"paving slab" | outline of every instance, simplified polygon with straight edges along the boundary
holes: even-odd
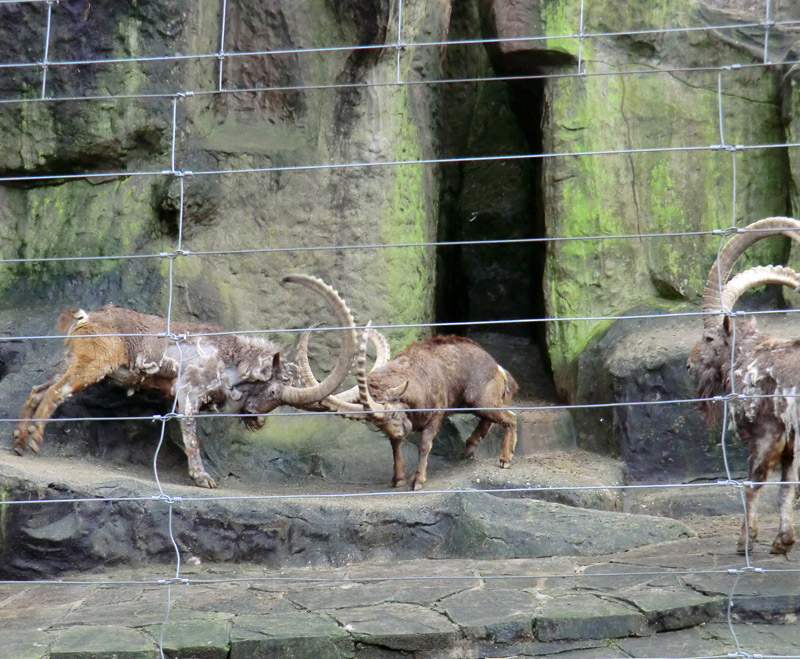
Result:
[[[556,597],[537,608],[534,621],[534,633],[538,640],[549,641],[615,638],[633,636],[642,636],[650,633],[646,617],[634,607],[608,600],[595,595]]]
[[[52,646],[48,655],[50,659],[157,659],[160,655],[154,639],[142,631],[120,624],[103,626],[93,625],[74,625],[61,630]]]
[[[231,649],[230,654],[231,659],[265,659],[277,657],[306,657],[320,659],[351,657],[355,654],[353,638],[330,618],[313,613],[297,611],[293,613],[280,613],[262,616],[245,616],[237,617],[233,625],[230,638]]]

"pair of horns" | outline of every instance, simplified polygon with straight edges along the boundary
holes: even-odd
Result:
[[[370,326],[371,320],[363,330],[357,358],[357,384],[344,392],[329,395],[318,403],[325,409],[344,414],[352,413],[354,419],[365,420],[370,416],[386,412],[386,407],[375,402],[370,395],[367,383],[368,374],[366,368],[368,343],[372,343],[376,353],[375,362],[370,373],[388,362],[390,358],[390,348],[387,337]],[[306,331],[302,334],[297,347],[297,360],[302,380],[307,387],[316,387],[318,383],[311,369],[308,358],[308,347],[310,332]]]
[[[752,223],[738,232],[723,247],[711,269],[703,293],[704,324],[706,328],[713,327],[719,323],[720,315],[714,311],[730,312],[739,298],[747,289],[764,284],[782,284],[796,289],[800,283],[798,276],[792,269],[784,266],[761,266],[749,269],[728,281],[734,265],[740,256],[752,245],[762,239],[777,235],[784,235],[800,244],[800,221],[793,218],[777,216],[763,219]]]

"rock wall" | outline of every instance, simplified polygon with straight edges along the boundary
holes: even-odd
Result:
[[[397,77],[415,80],[421,67],[432,77],[441,77],[439,52],[424,48],[397,59],[395,49],[379,47],[397,40],[395,10],[388,0],[369,2],[315,2],[313,12],[292,2],[228,2],[224,50],[235,53],[359,44],[363,49],[336,48],[320,53],[213,57],[220,48],[222,3],[129,3],[107,5],[81,1],[53,6],[49,58],[55,62],[140,57],[131,63],[48,67],[46,95],[61,98],[89,96],[90,100],[41,101],[42,70],[38,67],[14,69],[3,79],[2,98],[31,98],[30,102],[0,105],[0,258],[24,260],[4,263],[0,269],[0,306],[5,336],[50,334],[60,309],[71,305],[92,308],[111,302],[165,315],[171,302],[175,318],[211,321],[232,329],[250,330],[305,326],[328,321],[318,301],[279,286],[282,275],[299,271],[323,276],[343,293],[359,321],[411,325],[433,320],[435,252],[429,247],[348,250],[356,244],[429,243],[436,235],[440,191],[432,169],[417,165],[383,166],[386,161],[415,161],[434,156],[436,99],[423,87],[393,85]],[[8,376],[4,382],[3,417],[14,418],[31,384],[39,382],[60,356],[60,341],[6,343],[0,348]],[[45,6],[35,2],[0,7],[0,61],[40,61],[44,42]],[[404,2],[403,37],[412,42],[446,37],[448,2]],[[405,326],[389,334],[395,347],[407,344],[424,330]],[[160,60],[159,55],[181,53],[211,53],[200,59]],[[128,255],[145,258],[69,261],[64,257]],[[82,398],[68,412],[80,417],[96,403]],[[327,368],[325,344],[313,351],[318,368]],[[220,79],[222,86],[243,91],[213,95]],[[223,250],[258,250],[251,253],[206,254]],[[364,163],[356,167],[329,168],[336,163]],[[274,337],[289,346],[294,334]],[[119,441],[132,431],[122,426]],[[168,257],[178,247],[185,253]]]
[[[677,232],[702,232],[793,212],[790,190],[797,175],[782,148],[747,149],[734,152],[714,145],[780,145],[788,142],[785,122],[786,98],[791,96],[781,67],[746,66],[759,63],[758,54],[743,47],[744,35],[737,29],[691,38],[684,34],[663,33],[584,40],[581,53],[591,76],[570,75],[547,82],[545,153],[589,153],[578,158],[545,158],[546,224],[549,237],[598,236],[598,240],[549,242],[545,288],[550,317],[617,316],[641,305],[666,310],[696,303],[721,239],[715,235],[692,235],[665,239],[658,234]],[[626,30],[647,30],[661,25],[734,24],[753,16],[710,7],[702,3],[667,2],[654,9],[644,3],[596,7],[585,16],[585,32],[609,33],[624,25]],[[571,398],[575,391],[575,359],[590,339],[608,326],[606,319],[552,323],[549,344],[558,386]],[[565,12],[545,21],[546,34],[561,34],[577,21],[578,2],[564,5]],[[753,259],[766,264],[784,260],[785,246],[777,242],[754,251]],[[773,58],[785,57],[793,35],[772,34]],[[570,39],[561,45],[575,57],[579,43]],[[602,236],[637,236],[645,237],[608,240]],[[730,63],[743,63],[742,68],[724,70]]]
[[[798,142],[797,67],[765,67],[761,7],[737,0],[586,3],[582,28],[591,38],[578,39],[580,0],[403,0],[402,40],[431,45],[397,48],[397,4],[388,0],[319,0],[306,4],[250,0],[222,3],[96,3],[80,0],[54,5],[49,60],[85,64],[47,67],[45,94],[63,100],[41,102],[43,66],[8,68],[0,79],[0,99],[31,99],[0,104],[0,257],[0,287],[0,330],[7,336],[49,334],[60,307],[115,302],[158,313],[200,319],[243,330],[297,327],[326,320],[320,305],[279,286],[280,277],[291,270],[321,275],[344,293],[358,321],[397,325],[388,335],[396,348],[425,333],[415,323],[549,318],[551,322],[508,325],[501,329],[539,341],[563,400],[574,403],[624,401],[632,393],[625,380],[647,371],[647,354],[612,386],[607,319],[631,313],[693,309],[720,239],[702,232],[771,215],[796,213],[798,148],[749,148]],[[58,341],[0,343],[2,413],[13,419],[26,392],[59,359]],[[47,5],[23,3],[0,6],[0,62],[41,62]],[[647,436],[632,414],[577,413],[579,444],[614,454],[626,454],[627,438]],[[797,27],[775,26],[770,30],[769,57],[776,62],[797,59]],[[97,406],[122,409],[123,394],[105,389],[61,413],[78,416]],[[587,238],[515,245],[416,246],[434,241]],[[754,249],[752,260],[777,263],[791,257],[783,240]],[[772,2],[774,20],[798,19],[795,2]],[[738,24],[741,28],[657,32],[667,26]],[[298,420],[293,425],[296,440],[318,436],[318,427]],[[212,433],[220,451],[237,431],[226,425]],[[317,369],[325,369],[328,343],[312,347]],[[66,257],[136,255],[136,259],[60,260]],[[405,247],[348,249],[352,245],[388,243]],[[173,53],[209,54],[183,60],[158,58]],[[134,62],[95,64],[88,61],[133,57]],[[119,441],[139,432],[120,424]],[[687,387],[677,375],[668,397]],[[688,231],[700,234],[666,239],[661,234]],[[141,400],[144,409],[161,410],[158,401]],[[66,425],[51,430],[68,444]],[[435,44],[445,39],[466,41],[446,48]],[[389,164],[434,159],[441,164]],[[529,41],[496,39],[544,35]]]

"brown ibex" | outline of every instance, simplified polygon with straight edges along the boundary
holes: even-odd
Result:
[[[413,430],[422,430],[418,452],[418,465],[411,483],[412,490],[422,489],[427,477],[427,460],[434,439],[444,418],[456,412],[469,412],[480,418],[480,422],[467,441],[464,456],[471,456],[494,422],[504,427],[505,437],[499,465],[504,468],[510,467],[517,437],[515,413],[507,408],[518,387],[514,378],[504,369],[475,341],[463,337],[446,335],[414,343],[384,363],[384,350],[381,346],[381,335],[368,328],[361,343],[358,361],[358,402],[352,401],[353,393],[329,396],[320,402],[323,407],[372,424],[389,437],[392,446],[394,461],[393,488],[405,485],[406,471],[400,443]],[[298,351],[298,361],[306,384],[313,386],[316,382],[303,357],[305,344],[301,342]],[[366,346],[368,337],[378,347],[376,364],[370,372],[366,373]]]
[[[66,334],[64,356],[55,374],[44,383],[33,388],[22,409],[15,430],[15,451],[21,455],[27,446],[37,453],[42,442],[45,425],[60,404],[76,393],[107,378],[133,391],[140,389],[152,390],[175,399],[191,478],[198,486],[214,488],[216,484],[202,464],[196,431],[195,414],[208,409],[243,415],[242,420],[247,427],[256,428],[264,423],[259,417],[282,405],[302,407],[311,405],[337,390],[351,369],[357,345],[352,314],[336,291],[319,279],[305,275],[289,275],[282,281],[299,283],[319,293],[331,307],[340,327],[340,352],[334,368],[324,381],[311,387],[302,386],[296,363],[285,358],[279,345],[265,339],[222,333],[217,326],[197,323],[173,322],[168,325],[165,318],[111,305],[92,312],[70,309],[62,313],[57,323],[60,332]]]
[[[780,519],[778,533],[771,547],[771,553],[786,554],[796,540],[792,520],[792,508],[800,456],[800,346],[800,340],[782,340],[763,335],[756,327],[754,319],[738,322],[729,314],[740,296],[751,287],[766,284],[782,284],[796,289],[800,284],[800,276],[788,267],[764,266],[752,268],[727,281],[735,262],[748,246],[762,238],[780,233],[800,241],[800,223],[790,218],[768,218],[752,224],[728,242],[710,271],[704,294],[705,328],[702,339],[693,347],[686,366],[696,382],[698,396],[705,399],[735,393],[729,404],[730,417],[740,438],[748,448],[748,479],[756,484],[747,488],[745,496],[745,515],[737,549],[743,553],[757,538],[757,501],[762,485],[774,467],[780,462],[782,483],[779,490]],[[707,399],[703,404],[708,421],[714,421],[719,403]]]

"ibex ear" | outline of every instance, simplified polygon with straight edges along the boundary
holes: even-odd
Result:
[[[407,379],[404,384],[392,388],[387,391],[387,397],[392,400],[399,399],[405,392],[409,385],[409,381]]]
[[[281,372],[282,368],[281,359],[281,355],[280,350],[274,354],[273,358],[272,367],[272,379],[275,379],[277,375]]]
[[[727,334],[732,334],[734,321],[731,316],[725,315],[723,319],[722,328],[723,332]]]

